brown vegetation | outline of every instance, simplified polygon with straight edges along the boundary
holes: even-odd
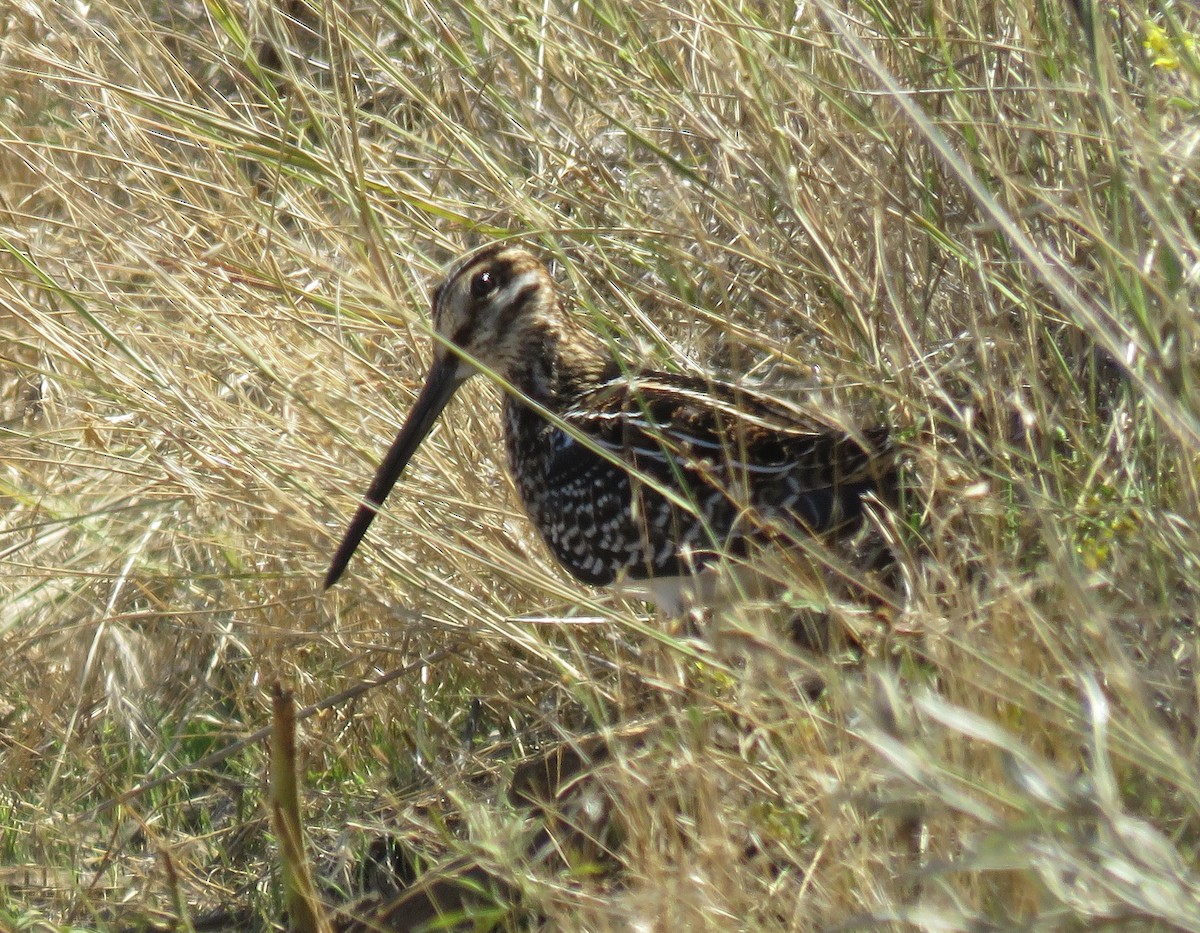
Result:
[[[265,810],[265,748],[239,742],[269,723],[274,682],[320,709],[298,723],[304,815],[316,873],[332,903],[385,883],[362,877],[383,838],[403,865],[395,885],[464,865],[501,897],[460,902],[512,928],[603,929],[1091,929],[1102,923],[1199,930],[1196,630],[1200,557],[1200,385],[1197,381],[1200,201],[1196,10],[1183,4],[770,4],[585,2],[577,4],[27,2],[0,9],[0,927],[113,923],[216,911],[253,928],[280,917],[277,859]],[[886,613],[858,604],[790,554],[763,555],[787,586],[784,605],[742,600],[695,637],[610,594],[585,590],[559,572],[519,512],[501,457],[495,388],[469,386],[415,460],[345,582],[326,595],[319,586],[327,559],[428,363],[427,283],[466,246],[511,235],[557,261],[557,276],[597,327],[664,368],[742,372],[780,395],[836,400],[891,422],[905,446],[906,503],[880,530],[892,537],[908,592]],[[561,743],[602,752],[586,798],[564,798],[588,842],[544,854],[559,822],[518,777]],[[797,611],[827,619],[862,643],[860,654],[803,655],[785,635]]]

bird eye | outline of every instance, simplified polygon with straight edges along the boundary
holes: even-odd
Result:
[[[470,287],[471,296],[476,299],[482,299],[494,291],[498,286],[496,275],[492,270],[486,270],[480,272],[473,277]]]

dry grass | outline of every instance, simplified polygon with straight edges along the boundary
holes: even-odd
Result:
[[[251,927],[278,917],[280,897],[263,802],[264,750],[256,743],[203,762],[269,723],[271,683],[281,680],[308,704],[395,670],[387,685],[339,698],[302,723],[309,825],[320,871],[356,889],[348,870],[387,832],[429,867],[470,860],[504,882],[507,925],[568,929],[1089,929],[1093,927],[1200,930],[1197,620],[1200,543],[1200,386],[1197,382],[1200,206],[1197,11],[1180,3],[1079,5],[1052,4],[692,3],[466,4],[28,2],[0,9],[0,682],[0,926],[125,923],[132,914],[234,908]],[[883,621],[782,563],[791,604],[815,604],[866,637],[866,662],[797,657],[781,634],[786,611],[747,603],[718,621],[719,637],[689,640],[607,594],[586,592],[558,572],[521,516],[499,457],[495,389],[469,389],[418,458],[345,583],[327,595],[318,586],[328,555],[424,372],[429,278],[465,246],[511,234],[554,257],[583,314],[661,366],[735,369],[890,420],[905,440],[910,499],[894,528],[910,593]],[[525,859],[529,821],[504,795],[515,759],[598,728],[612,737],[598,781],[620,837],[614,857]],[[812,701],[800,681],[815,669],[830,688]]]

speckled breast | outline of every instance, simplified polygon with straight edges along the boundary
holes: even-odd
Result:
[[[638,483],[637,501],[634,505],[633,482],[624,468],[602,457],[519,402],[510,399],[505,406],[505,436],[510,467],[529,517],[557,558],[570,573],[585,584],[600,586],[612,583],[621,572],[633,579],[680,573],[679,545],[692,536],[678,534],[676,510],[659,494]]]

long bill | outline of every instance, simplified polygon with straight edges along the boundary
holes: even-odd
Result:
[[[438,417],[462,382],[457,359],[448,355],[433,363],[424,385],[409,415],[379,468],[332,560],[324,581],[326,590],[339,580],[358,546],[365,536],[379,509],[412,457],[432,428]]]

